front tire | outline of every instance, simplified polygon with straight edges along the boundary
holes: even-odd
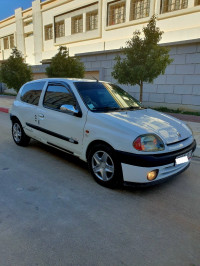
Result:
[[[96,182],[103,186],[111,188],[117,187],[117,186],[121,185],[122,181],[122,174],[121,165],[119,161],[118,161],[116,157],[115,152],[112,148],[106,145],[102,144],[97,144],[99,145],[96,145],[90,150],[88,158],[88,163],[89,169]]]
[[[20,146],[26,146],[28,145],[30,141],[30,137],[28,137],[25,133],[21,124],[18,120],[16,120],[12,122],[12,133],[13,139],[16,144]]]

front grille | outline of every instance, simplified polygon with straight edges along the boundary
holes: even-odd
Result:
[[[189,138],[184,138],[186,139],[183,139],[179,141],[173,142],[174,143],[165,144],[168,146],[176,144],[184,141],[188,139]]]

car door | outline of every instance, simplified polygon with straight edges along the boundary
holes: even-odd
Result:
[[[79,117],[72,112],[65,112],[61,110],[61,106],[66,105],[72,105],[77,107],[75,108],[80,108],[78,103],[75,97],[70,88],[67,84],[56,82],[49,82],[44,95],[43,103],[38,106],[37,110],[38,124],[38,128],[42,133],[43,137],[48,144],[55,147],[62,149],[68,152],[76,155],[80,155],[82,151],[82,146],[84,127],[86,120],[86,114],[82,113]]]

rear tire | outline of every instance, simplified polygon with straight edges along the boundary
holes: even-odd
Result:
[[[91,148],[91,149],[88,156],[88,163],[89,169],[96,182],[103,186],[111,188],[119,187],[122,183],[123,178],[122,177],[121,163],[117,160],[115,153],[115,152],[112,148],[107,145],[103,144],[98,144]]]
[[[28,137],[25,133],[21,124],[18,120],[14,120],[12,123],[12,133],[13,139],[16,144],[20,146],[26,146],[28,145],[30,141],[30,137]]]

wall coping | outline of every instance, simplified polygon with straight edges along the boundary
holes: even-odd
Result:
[[[110,53],[117,53],[121,51],[121,49],[109,49],[111,50],[96,51],[84,53],[78,53],[74,55],[78,57],[84,56],[101,55],[101,54]],[[188,40],[180,41],[168,43],[163,43],[159,45],[163,46],[169,46],[182,45],[189,44],[200,43],[200,38],[196,38],[198,39]]]

